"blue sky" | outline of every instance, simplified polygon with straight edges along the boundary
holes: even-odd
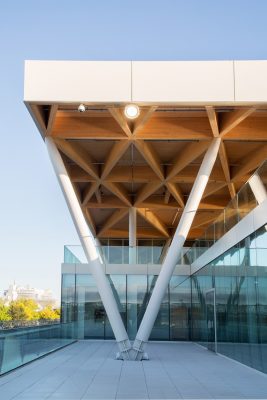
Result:
[[[60,264],[63,259],[63,244],[79,242],[49,162],[43,142],[23,103],[23,64],[25,59],[121,60],[195,60],[224,59],[267,59],[267,0],[163,0],[123,1],[119,0],[85,1],[40,1],[15,0],[0,3],[0,132],[1,136],[0,165],[0,293],[13,279],[22,284],[28,283],[39,288],[51,288],[58,297],[60,290]]]

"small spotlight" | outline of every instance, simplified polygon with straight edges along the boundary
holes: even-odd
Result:
[[[81,112],[81,113],[86,111],[86,108],[84,104],[80,104],[78,108],[78,111]]]
[[[126,117],[130,119],[134,119],[138,117],[140,113],[140,110],[138,106],[134,104],[129,104],[128,106],[127,104],[124,110],[124,113]]]

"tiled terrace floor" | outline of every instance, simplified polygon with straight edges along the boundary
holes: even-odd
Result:
[[[267,399],[267,376],[221,356],[216,355],[192,343],[150,343],[148,350],[151,361],[137,362],[125,362],[114,360],[117,345],[113,342],[95,341],[81,341],[16,370],[0,378],[0,400],[19,399],[74,399],[175,399],[179,398],[194,399]]]

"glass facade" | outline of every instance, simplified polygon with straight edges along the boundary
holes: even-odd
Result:
[[[192,287],[192,321],[191,330],[192,340],[196,341],[210,349],[217,347],[218,352],[259,370],[267,373],[267,224],[234,247],[229,250],[199,271],[191,277]],[[215,305],[211,303],[210,293],[214,288],[215,298]]]
[[[190,340],[198,342],[211,350],[216,351],[262,371],[267,372],[267,224],[190,277],[182,276],[173,276],[168,287],[149,340]],[[113,334],[94,281],[92,275],[72,274],[64,274],[62,278],[62,322],[78,321],[78,338],[113,338]],[[108,275],[111,286],[130,339],[134,339],[153,289],[157,279],[157,275],[136,275]]]
[[[68,322],[77,321],[78,331],[78,338],[91,339],[95,338],[110,339],[114,338],[111,327],[96,287],[93,276],[88,274],[63,274],[62,281],[62,322]],[[161,306],[158,316],[151,334],[151,340],[188,340],[189,336],[189,330],[191,298],[190,280],[186,280],[185,276],[182,277],[174,276],[171,281]],[[124,323],[130,339],[134,339],[145,311],[150,296],[158,276],[150,275],[109,275],[108,277]]]

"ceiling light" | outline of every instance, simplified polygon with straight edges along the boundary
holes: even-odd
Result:
[[[78,108],[78,111],[81,112],[85,112],[86,110],[86,108],[84,104],[80,104]]]
[[[127,104],[124,110],[124,113],[126,117],[130,119],[134,119],[138,117],[140,113],[140,110],[138,106],[134,104],[129,104],[128,106]]]

